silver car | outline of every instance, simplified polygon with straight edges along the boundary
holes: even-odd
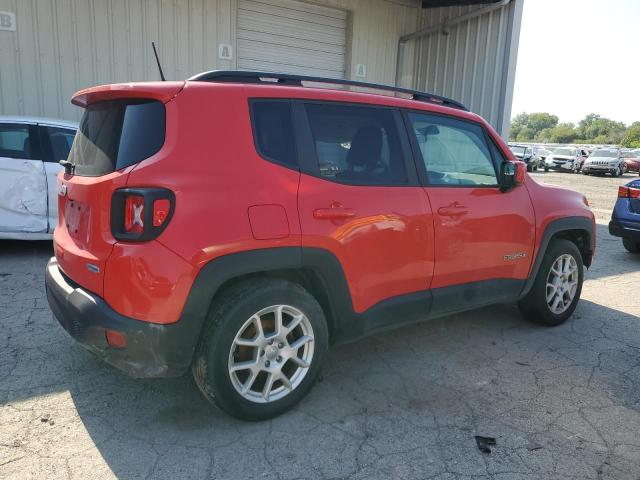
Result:
[[[57,221],[57,175],[63,168],[58,162],[67,158],[78,127],[77,123],[54,119],[31,117],[9,116],[0,116],[0,239],[29,239],[38,240],[51,238]]]
[[[617,177],[623,175],[625,171],[624,161],[620,154],[620,150],[616,148],[602,148],[592,152],[590,156],[586,160],[583,167],[582,172],[587,175],[592,173],[601,174],[610,173],[612,176]]]

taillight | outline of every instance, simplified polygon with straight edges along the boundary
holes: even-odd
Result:
[[[115,239],[127,241],[146,241],[151,240],[159,236],[169,223],[175,207],[175,196],[172,191],[161,188],[128,188],[116,190],[113,195],[111,209],[111,230]]]
[[[640,189],[630,187],[620,186],[618,190],[618,198],[640,198]]]
[[[141,234],[144,229],[144,197],[137,195],[129,195],[125,197],[124,218],[124,229],[126,233]]]

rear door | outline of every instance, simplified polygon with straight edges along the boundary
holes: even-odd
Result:
[[[47,190],[41,151],[36,126],[24,123],[0,123],[0,232],[28,234],[47,232]]]
[[[60,160],[67,160],[75,136],[76,130],[71,128],[55,126],[39,125],[39,131],[44,153],[44,167],[47,186],[48,212],[48,231],[52,233],[57,223],[58,215],[58,209],[57,176],[64,169],[59,163]]]
[[[513,298],[521,289],[528,274],[533,251],[534,237],[534,212],[527,190],[523,185],[506,192],[500,191],[497,178],[498,166],[505,159],[482,125],[446,116],[412,112],[407,114],[419,171],[434,214],[435,240],[435,267],[432,285],[434,313],[445,313]]]
[[[383,301],[403,295],[427,290],[430,286],[433,270],[433,226],[431,212],[424,193],[417,182],[415,167],[410,157],[410,150],[399,112],[391,108],[323,102],[295,103],[296,121],[302,140],[301,152],[306,171],[301,176],[298,198],[303,247],[323,248],[333,253],[340,262],[348,283],[355,312],[362,312]],[[425,303],[425,316],[429,306]]]

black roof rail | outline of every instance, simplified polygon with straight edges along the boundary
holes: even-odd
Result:
[[[469,111],[463,104],[452,99],[434,94],[393,86],[357,81],[324,77],[253,71],[217,70],[197,74],[187,80],[192,81],[201,81],[227,83],[253,83],[294,86],[303,86],[303,82],[309,82],[351,86],[400,93],[410,95],[413,100],[421,101],[445,106],[467,111]]]

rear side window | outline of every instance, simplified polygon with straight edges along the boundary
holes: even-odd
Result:
[[[436,186],[497,186],[496,170],[485,137],[483,129],[478,125],[446,117],[415,113],[410,113],[409,117],[425,167],[427,175],[428,184]]]
[[[251,102],[255,145],[259,154],[266,159],[290,167],[297,168],[297,164],[291,107],[290,102],[285,100],[255,100]]]
[[[0,157],[4,157],[20,159],[39,159],[37,148],[36,136],[32,134],[35,127],[24,124],[0,124]]]
[[[343,183],[366,185],[393,185],[406,183],[407,179],[403,153],[396,124],[392,110],[383,108],[343,105],[319,104],[306,104],[306,110],[317,157],[319,173],[321,177]]]
[[[162,102],[150,100],[114,100],[92,104],[87,107],[81,121],[79,129],[69,155],[69,161],[75,165],[75,174],[87,176],[100,176],[137,163],[151,156],[160,150],[165,141],[165,108]]]

